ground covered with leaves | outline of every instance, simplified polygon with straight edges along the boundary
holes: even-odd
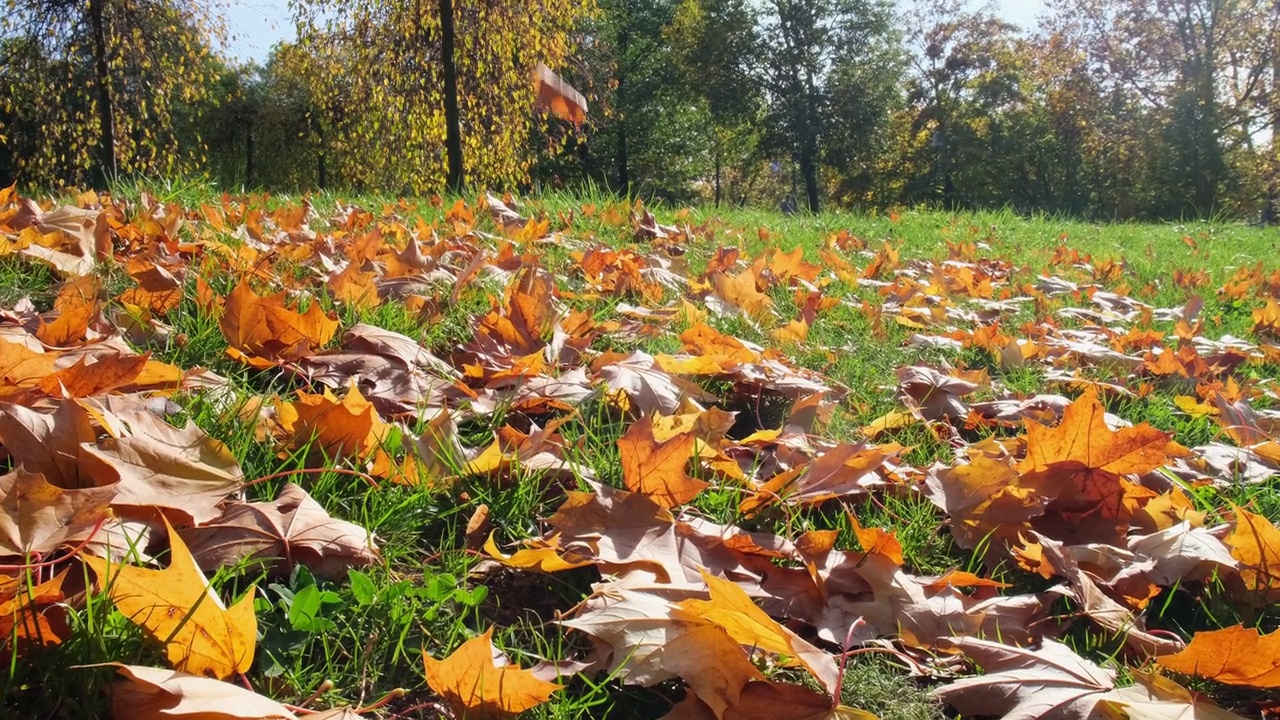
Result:
[[[0,499],[0,659],[5,660],[3,711],[27,717],[212,718],[462,717],[808,719],[1276,717],[1280,674],[1280,274],[1275,265],[1276,232],[1233,226],[1094,226],[1000,215],[776,216],[748,211],[650,211],[604,198],[405,200],[233,196],[158,189],[35,199],[0,190]]]

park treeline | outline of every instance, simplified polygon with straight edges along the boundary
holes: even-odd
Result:
[[[12,0],[0,24],[0,182],[32,187],[91,186],[121,178],[204,177],[226,188],[323,189],[418,194],[465,188],[516,191],[580,187],[661,201],[795,206],[800,210],[926,206],[961,209],[1004,207],[1102,220],[1213,217],[1271,221],[1280,207],[1280,8],[1274,0],[1052,0],[1031,29],[1007,23],[992,8],[945,0],[900,4],[879,0],[299,0],[290,3],[298,40],[277,45],[262,64],[233,61],[224,54],[228,7],[198,0]],[[590,105],[585,122],[569,122],[538,105],[531,69],[543,62],[583,94]]]

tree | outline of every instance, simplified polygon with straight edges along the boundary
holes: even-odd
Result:
[[[1080,50],[1088,68],[1104,95],[1114,97],[1113,107],[1124,109],[1135,123],[1124,131],[1157,140],[1157,149],[1145,157],[1145,168],[1151,190],[1146,212],[1157,215],[1206,214],[1214,211],[1233,173],[1229,159],[1251,149],[1256,137],[1275,118],[1271,92],[1279,5],[1272,0],[1058,0],[1052,4],[1049,30]]]
[[[755,8],[743,0],[682,0],[664,34],[672,50],[673,62],[680,82],[705,104],[710,121],[708,127],[713,156],[714,204],[719,207],[722,197],[722,179],[726,153],[734,146],[742,147],[743,143],[735,141],[753,133],[751,128],[761,109],[763,96],[756,66],[760,45]]]
[[[898,52],[899,42],[893,28],[892,3],[887,0],[770,0],[763,21],[763,35],[765,42],[765,76],[771,115],[772,145],[788,152],[798,166],[805,188],[809,211],[818,212],[820,199],[819,170],[822,163],[822,152],[830,139],[836,107],[832,100],[838,91],[836,80],[846,75],[847,69],[862,66],[893,66],[883,58],[891,58]],[[872,102],[880,98],[870,95],[852,101]],[[882,118],[887,111],[884,107],[873,114]],[[854,138],[844,137],[843,142],[854,142]]]
[[[343,177],[360,186],[415,192],[457,189],[463,184],[510,185],[525,181],[533,155],[531,139],[534,97],[530,76],[537,61],[556,68],[570,55],[572,29],[593,10],[592,0],[534,0],[524,3],[497,3],[484,0],[442,0],[432,3],[421,0],[296,0],[292,3],[302,42],[315,70],[307,74],[332,136],[327,141],[347,149],[338,159]],[[324,98],[335,93],[344,99],[339,107]],[[451,40],[457,51],[447,52]]]
[[[914,71],[907,82],[909,103],[912,108],[912,135],[919,140],[914,152],[920,153],[927,169],[916,178],[913,199],[939,202],[946,207],[975,207],[1007,204],[1032,205],[1043,199],[1030,196],[1038,182],[1039,163],[1027,157],[1046,129],[1036,129],[1032,93],[1025,71],[1029,58],[1017,27],[999,20],[992,5],[973,10],[958,0],[930,0],[917,5],[907,19],[919,46],[912,54]]]
[[[89,178],[104,184],[119,173],[170,172],[200,157],[195,143],[180,144],[174,117],[182,106],[192,107],[205,98],[217,72],[208,45],[223,35],[221,20],[215,7],[200,0],[92,0],[82,3],[53,0],[8,0],[8,13],[0,17],[0,38],[6,53],[0,59],[0,105],[6,113],[21,114],[40,133],[19,140],[25,144],[14,162],[26,182],[82,181]]]

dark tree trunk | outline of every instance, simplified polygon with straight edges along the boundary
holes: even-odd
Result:
[[[806,121],[802,130],[803,135],[799,158],[801,175],[805,186],[809,211],[815,214],[819,212],[819,190],[817,172],[817,143],[818,121],[816,104],[817,96],[814,80],[811,72],[806,71],[805,80],[806,84],[805,113]]]
[[[719,208],[721,204],[722,194],[722,166],[721,147],[718,137],[714,142],[714,197],[715,207]]]
[[[94,64],[94,77],[96,85],[98,118],[100,134],[99,154],[96,162],[95,179],[104,188],[117,176],[116,151],[116,138],[114,124],[114,100],[108,62],[103,0],[89,0],[88,7],[93,44]]]
[[[1271,43],[1272,61],[1272,83],[1269,109],[1270,113],[1271,137],[1269,178],[1266,201],[1263,207],[1261,220],[1263,224],[1272,225],[1280,223],[1280,26],[1273,30]],[[1280,17],[1280,0],[1275,1],[1273,15]]]
[[[245,177],[245,187],[249,188],[253,186],[254,178],[254,142],[253,135],[254,125],[251,120],[246,124],[245,141],[245,160],[246,164]]]
[[[439,0],[442,50],[442,66],[444,85],[444,110],[446,129],[447,189],[452,192],[460,194],[463,189],[463,156],[462,152],[457,77],[455,58],[455,36],[453,4],[452,0]]]
[[[317,172],[318,174],[317,183],[320,190],[326,190],[328,178],[327,172],[326,152],[324,148],[323,136],[320,137],[321,142],[320,147],[317,153]]]
[[[625,61],[629,46],[629,33],[624,28],[619,35],[618,41],[620,58],[616,72],[616,96],[622,109],[617,119],[617,136],[616,151],[617,181],[619,190],[626,198],[631,196],[631,179],[629,173],[629,160],[627,140],[627,122],[625,93],[630,89],[626,84],[626,75],[622,66]]]

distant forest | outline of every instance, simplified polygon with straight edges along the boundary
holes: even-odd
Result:
[[[1052,0],[1036,28],[1027,31],[1000,19],[992,9],[949,0],[926,0],[905,6],[873,0],[293,0],[299,41],[277,46],[263,65],[237,63],[222,55],[227,7],[201,0],[11,0],[0,22],[0,182],[34,188],[99,186],[114,178],[204,177],[222,187],[295,191],[321,188],[401,194],[584,187],[654,201],[778,205],[789,195],[799,210],[925,206],[953,209],[1002,208],[1103,220],[1221,217],[1272,222],[1280,211],[1280,3],[1270,0]],[[541,62],[585,95],[590,107],[584,122],[571,122],[537,107],[531,72]]]

